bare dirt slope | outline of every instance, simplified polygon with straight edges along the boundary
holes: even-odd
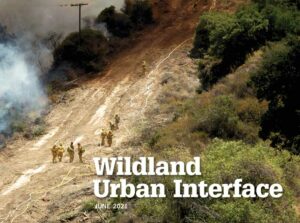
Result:
[[[165,99],[170,94],[177,94],[186,97],[192,97],[198,84],[195,73],[196,67],[193,61],[187,55],[191,45],[193,33],[201,11],[209,9],[209,5],[194,4],[200,1],[156,1],[154,4],[157,23],[140,34],[133,47],[117,55],[108,67],[105,76],[84,83],[80,88],[73,89],[67,92],[62,103],[56,105],[46,118],[49,125],[47,134],[36,140],[30,141],[19,140],[15,142],[5,151],[0,153],[0,222],[57,222],[57,216],[63,215],[64,211],[76,209],[84,196],[92,194],[92,180],[95,176],[93,169],[92,157],[99,156],[132,155],[137,148],[129,146],[127,142],[136,138],[141,129],[152,123],[162,123],[172,118],[172,114],[160,112],[159,101]],[[65,147],[72,141],[82,143],[86,149],[85,157],[85,164],[79,164],[77,155],[73,164],[69,164],[66,153],[62,163],[52,164],[50,149],[55,143],[63,143]],[[98,146],[100,139],[99,135],[102,128],[108,128],[108,121],[113,120],[114,114],[119,114],[121,118],[120,130],[116,131],[112,148]],[[146,76],[141,76],[141,64],[144,59],[149,64]]]

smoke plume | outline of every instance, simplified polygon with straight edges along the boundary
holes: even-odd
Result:
[[[0,81],[1,85],[0,90],[0,133],[5,131],[9,126],[11,121],[10,116],[20,110],[24,115],[28,112],[40,112],[45,103],[45,99],[43,91],[39,83],[38,76],[39,70],[28,62],[31,52],[24,52],[24,49],[20,48],[13,43],[0,43]]]
[[[88,3],[87,6],[82,7],[82,17],[95,17],[105,8],[113,5],[118,9],[122,7],[125,0],[55,0],[0,0],[0,22],[8,27],[9,31],[17,34],[21,32],[30,32],[31,34],[42,35],[46,34],[49,32],[65,33],[64,34],[78,30],[78,7],[70,7],[70,4],[82,2],[83,3]]]
[[[16,116],[27,116],[32,113],[39,114],[43,109],[46,104],[47,98],[39,81],[39,76],[51,66],[52,50],[50,46],[42,42],[54,33],[64,36],[71,32],[78,31],[78,7],[70,7],[70,3],[78,3],[78,0],[0,0],[0,28],[6,32],[14,33],[14,41],[3,41],[0,34],[0,132],[0,147],[1,145],[1,134],[7,134],[10,130],[12,122],[14,122]],[[114,4],[117,8],[121,8],[123,4],[124,0],[82,0],[81,2],[90,4],[82,8],[82,18],[87,17],[92,18],[96,16],[106,7]],[[2,25],[6,26],[7,30],[3,29]]]

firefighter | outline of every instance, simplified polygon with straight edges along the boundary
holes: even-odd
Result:
[[[118,129],[119,129],[120,118],[118,114],[116,114],[115,117],[115,128]]]
[[[146,61],[144,60],[142,64],[142,75],[145,76],[146,75],[147,65]]]
[[[55,144],[51,149],[52,155],[52,162],[55,163],[56,161],[58,148]]]
[[[85,151],[85,150],[80,143],[76,144],[78,145],[78,154],[80,162],[83,163],[83,161],[82,156]]]
[[[72,163],[74,159],[74,152],[75,154],[74,145],[72,141],[71,143],[67,150],[69,155],[70,161],[68,162]]]
[[[105,139],[107,136],[107,132],[103,129],[102,128],[101,137],[101,146],[105,146]]]
[[[114,124],[111,122],[109,122],[111,132],[112,131],[114,131],[116,129],[115,124]]]
[[[109,147],[111,147],[112,143],[113,134],[112,131],[109,131],[107,135],[107,142]]]
[[[57,151],[57,156],[59,160],[59,162],[62,162],[63,155],[65,151],[65,150],[62,144],[61,143]]]

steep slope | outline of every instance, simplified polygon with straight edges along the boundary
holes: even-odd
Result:
[[[135,152],[125,143],[137,136],[138,132],[150,122],[162,122],[171,117],[160,113],[157,109],[157,98],[163,88],[162,81],[167,75],[176,74],[174,81],[180,81],[186,89],[181,89],[187,96],[192,96],[197,84],[193,62],[187,55],[199,14],[201,10],[205,10],[208,6],[199,6],[190,13],[190,6],[192,2],[177,1],[181,2],[179,7],[172,8],[171,12],[162,13],[160,5],[156,5],[157,24],[140,33],[133,47],[117,55],[110,64],[104,77],[86,82],[81,87],[69,91],[62,96],[63,102],[55,106],[46,119],[49,126],[47,134],[37,140],[27,141],[20,139],[10,145],[8,149],[0,153],[0,200],[0,222],[48,222],[49,218],[56,222],[57,218],[66,210],[71,210],[77,207],[86,194],[91,194],[91,184],[94,174],[92,163],[92,157],[99,156],[131,155]],[[71,141],[81,142],[86,149],[85,164],[79,164],[77,156],[75,163],[69,165],[67,156],[65,156],[62,163],[52,164],[50,149],[54,143],[63,143],[66,147]],[[112,120],[115,114],[119,114],[121,118],[121,128],[116,132],[113,147],[98,147],[100,130],[108,127],[108,121]],[[149,65],[146,77],[140,77],[142,60],[146,60]]]
[[[84,83],[81,87],[68,91],[64,97],[65,101],[55,106],[46,119],[49,126],[47,134],[37,140],[31,141],[18,140],[11,145],[0,156],[1,179],[0,186],[0,222],[25,222],[47,221],[48,216],[52,213],[59,215],[62,210],[72,208],[72,203],[79,203],[86,192],[91,193],[91,183],[94,176],[91,157],[96,156],[113,156],[119,154],[130,155],[134,152],[126,145],[126,141],[135,136],[138,128],[146,124],[150,118],[154,121],[155,117],[150,117],[150,110],[155,109],[155,99],[159,93],[165,64],[173,58],[179,61],[187,56],[187,48],[182,52],[182,47],[191,42],[199,11],[190,16],[188,10],[185,18],[178,16],[179,9],[172,9],[172,16],[179,18],[168,20],[160,19],[159,23],[141,33],[132,48],[122,52],[111,62],[104,77]],[[81,142],[87,151],[85,155],[86,164],[78,164],[78,159],[72,164],[68,164],[68,158],[64,158],[62,163],[52,164],[50,150],[51,146],[55,143],[61,142],[66,146],[70,141]],[[98,147],[100,130],[108,127],[108,121],[112,119],[115,114],[119,114],[121,118],[121,127],[115,134],[115,140],[112,148]],[[146,60],[149,65],[147,76],[140,77],[142,60]],[[190,66],[194,63],[188,59],[184,58]],[[186,73],[178,73],[178,77],[182,75],[191,75]],[[181,52],[179,56],[173,54]],[[174,66],[174,60],[170,66]],[[158,116],[157,122],[161,121]],[[193,92],[194,87],[189,90]]]

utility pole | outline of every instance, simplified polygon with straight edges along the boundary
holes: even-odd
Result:
[[[78,7],[79,11],[79,47],[81,44],[81,12],[82,6],[85,6],[89,4],[86,3],[80,3],[76,4],[71,4],[71,7]]]
[[[69,6],[74,7],[78,7],[79,11],[79,47],[81,44],[81,12],[82,6],[85,6],[89,4],[87,3],[75,3],[77,4],[72,4]],[[61,7],[65,7],[69,5],[60,5]]]

